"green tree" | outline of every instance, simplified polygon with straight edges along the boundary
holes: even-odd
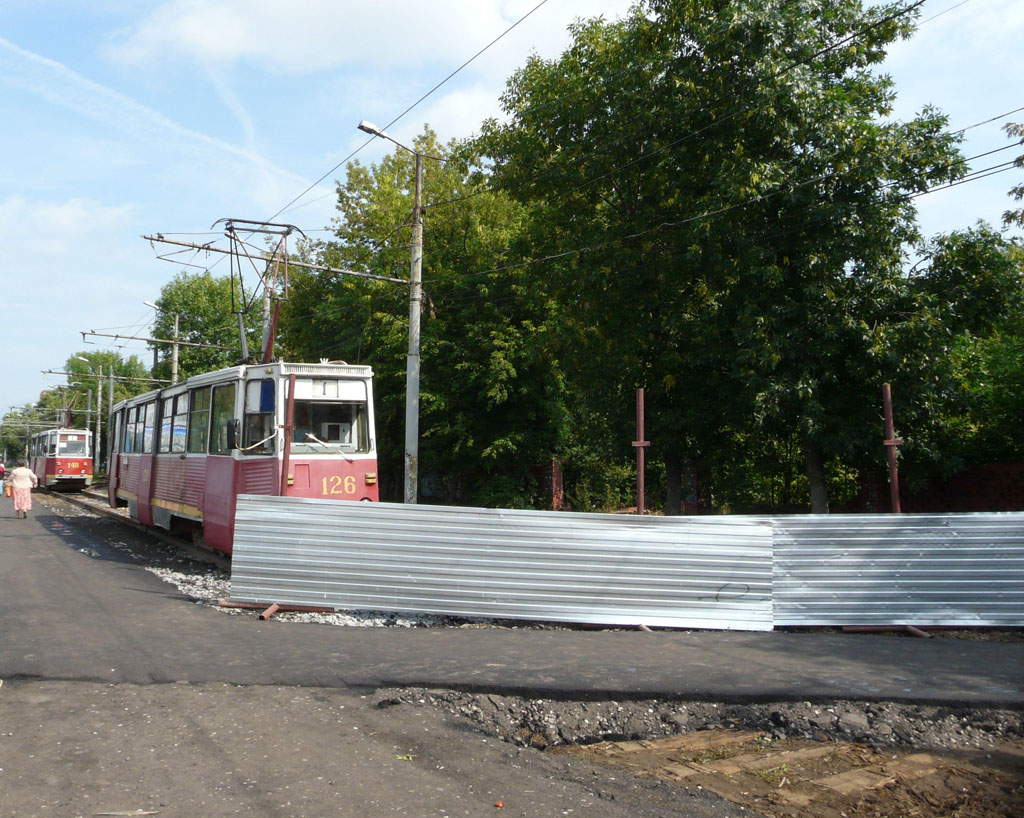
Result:
[[[69,384],[81,393],[91,390],[94,398],[99,388],[97,384],[98,375],[102,372],[104,402],[103,407],[104,413],[109,399],[108,389],[112,370],[114,377],[114,403],[155,388],[158,385],[149,378],[149,373],[144,363],[135,354],[125,359],[116,351],[108,350],[90,351],[78,351],[68,358],[64,366],[65,371],[71,373],[68,378]]]
[[[0,422],[0,449],[17,456],[21,455],[29,438],[37,432],[68,425],[80,428],[94,428],[97,390],[97,375],[102,366],[103,378],[103,401],[101,405],[101,416],[105,419],[109,398],[108,390],[111,367],[115,375],[114,403],[154,387],[148,377],[149,373],[137,355],[123,358],[116,351],[102,350],[83,350],[70,356],[64,364],[64,371],[68,372],[67,383],[44,391],[35,405],[28,405],[10,410]]]
[[[174,314],[178,314],[178,340],[207,346],[179,346],[178,379],[183,380],[194,375],[235,365],[242,359],[237,314],[243,312],[247,340],[252,356],[259,353],[261,315],[258,307],[250,308],[253,292],[242,293],[230,275],[215,278],[208,270],[198,274],[180,273],[162,288],[156,303],[158,310],[153,328],[154,338],[174,340]],[[170,379],[173,344],[150,344],[156,348],[159,358],[153,377]]]
[[[53,419],[50,413],[41,411],[30,404],[18,407],[13,407],[5,413],[0,421],[0,459],[8,468],[24,456],[28,440],[34,433],[52,427]]]
[[[725,463],[736,440],[758,435],[781,441],[798,437],[814,511],[828,510],[828,462],[864,458],[876,441],[880,384],[895,377],[914,302],[901,271],[906,243],[919,239],[911,195],[963,172],[956,137],[945,130],[946,118],[929,108],[908,123],[889,120],[894,90],[889,78],[874,72],[892,41],[911,34],[916,13],[899,3],[864,8],[860,0],[826,0],[822,3],[689,0],[645,0],[622,23],[582,22],[573,28],[574,44],[556,61],[533,58],[510,79],[502,101],[508,121],[486,123],[476,147],[493,167],[491,184],[530,207],[521,252],[547,261],[530,266],[530,285],[556,299],[579,343],[571,372],[588,385],[611,379],[621,385],[580,393],[629,394],[634,385],[647,385],[652,437],[661,441],[668,475],[680,473],[675,457]],[[628,422],[616,424],[624,442],[632,428]]]
[[[940,451],[945,456],[929,458],[944,474],[970,463],[1007,462],[1024,457],[1024,446],[1020,434],[1020,420],[1024,415],[1024,319],[1024,249],[983,224],[975,228],[939,237],[929,247],[929,267],[914,280],[914,286],[923,291],[950,352],[941,362],[946,369],[944,382],[952,385],[944,404],[936,400],[932,417],[933,438],[929,453]]]

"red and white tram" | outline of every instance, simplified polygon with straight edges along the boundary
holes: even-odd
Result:
[[[37,433],[30,439],[28,448],[29,468],[34,472],[42,487],[66,490],[80,490],[91,484],[93,476],[92,434],[89,430],[59,428]]]
[[[116,405],[111,419],[112,441],[109,493],[111,506],[127,504],[132,519],[166,529],[192,528],[210,548],[231,553],[237,494],[258,494],[335,499],[377,501],[378,494],[371,367],[333,363],[314,364],[277,362],[237,366],[197,376],[178,384],[131,398]]]

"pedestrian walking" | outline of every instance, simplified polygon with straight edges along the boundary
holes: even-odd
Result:
[[[32,506],[31,489],[38,486],[38,480],[35,474],[25,466],[24,461],[19,461],[17,467],[8,474],[7,481],[12,489],[15,514],[16,518],[20,514],[26,519]]]

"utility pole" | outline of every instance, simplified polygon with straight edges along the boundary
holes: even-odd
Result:
[[[97,382],[97,398],[96,407],[95,428],[93,446],[93,455],[95,464],[99,464],[100,460],[101,443],[102,435],[102,424],[101,420],[102,414],[103,374],[102,369],[102,364],[98,364]]]
[[[415,171],[412,244],[410,274],[409,340],[407,362],[406,409],[406,440],[404,494],[404,503],[415,504],[418,500],[418,450],[420,351],[422,284],[423,229],[422,218],[422,187],[423,155],[415,152]]]
[[[418,446],[420,358],[420,324],[422,296],[422,262],[423,248],[422,191],[423,158],[431,158],[442,162],[439,157],[421,153],[404,145],[370,122],[363,120],[356,126],[363,132],[389,140],[414,156],[415,160],[414,205],[413,210],[413,233],[409,287],[410,292],[409,343],[407,359],[406,410],[406,442],[404,478],[404,502],[414,504],[418,499]]]
[[[179,337],[179,313],[174,313],[174,329],[172,347],[171,376],[171,383],[175,385],[178,381]]]

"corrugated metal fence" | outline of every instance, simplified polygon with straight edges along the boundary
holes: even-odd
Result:
[[[799,515],[780,517],[653,517],[340,502],[246,495],[238,501],[232,571],[232,599],[243,601],[604,624],[762,630],[785,625],[886,624],[1024,626],[1024,513],[921,515]]]
[[[347,502],[245,495],[238,499],[232,570],[233,600],[504,618],[608,624],[760,630],[771,630],[772,539],[770,526],[755,520],[715,520]]]
[[[976,513],[925,515],[807,515],[772,518],[774,537],[774,621],[776,625],[817,625],[888,624],[999,626],[1024,626],[1024,513]]]

